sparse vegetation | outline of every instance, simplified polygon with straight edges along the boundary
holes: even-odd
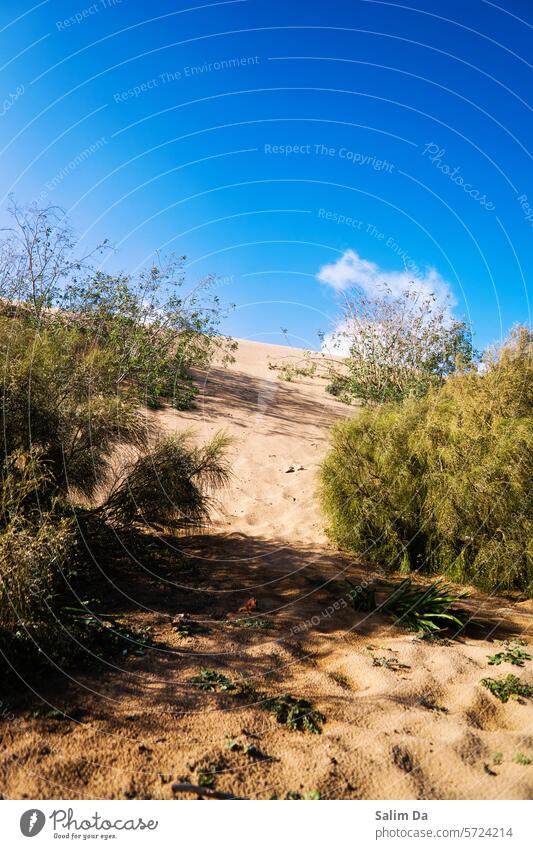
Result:
[[[454,374],[440,388],[431,388],[425,396],[364,410],[354,418],[334,426],[332,448],[321,469],[321,500],[329,525],[329,533],[339,545],[390,570],[415,571],[444,574],[454,581],[471,582],[487,590],[518,589],[530,594],[532,586],[531,545],[533,522],[530,489],[533,467],[531,444],[533,436],[532,397],[533,349],[531,331],[519,327],[499,352],[486,357],[483,370]]]
[[[326,718],[305,699],[297,699],[288,694],[284,695],[266,698],[262,702],[262,706],[273,713],[280,724],[286,725],[289,730],[293,730],[304,731],[315,734],[320,734]]]
[[[204,667],[200,669],[199,674],[190,679],[190,683],[201,690],[213,692],[222,692],[235,689],[235,685],[224,675],[213,670]]]
[[[343,689],[348,690],[352,689],[350,681],[348,677],[344,673],[338,672],[332,672],[328,674],[330,678]]]
[[[482,679],[481,683],[497,698],[502,702],[508,702],[509,699],[518,700],[522,698],[529,698],[533,697],[533,687],[520,681],[515,675],[511,674],[499,679],[487,678]]]
[[[318,790],[313,790],[306,793],[302,794],[296,791],[287,791],[284,797],[285,800],[321,800],[321,796]]]
[[[403,667],[399,663],[397,658],[393,656],[380,656],[372,654],[371,653],[372,665],[376,667],[382,667],[394,671],[398,671]]]
[[[504,650],[488,657],[488,665],[499,665],[503,662],[518,666],[524,666],[526,661],[531,660],[532,656],[522,648],[528,644],[523,640],[516,639],[508,641],[496,641],[496,643],[503,646]]]
[[[233,682],[222,674],[203,667],[198,675],[189,680],[200,689],[215,692],[229,692],[235,697],[248,699],[259,707],[273,713],[280,724],[286,725],[289,730],[320,734],[325,718],[308,700],[296,698],[289,694],[274,696],[268,695],[258,690],[252,681],[244,680]]]
[[[208,633],[208,628],[201,624],[192,620],[188,620],[179,621],[174,624],[173,627],[174,632],[182,639],[186,639],[191,637]]]
[[[521,752],[517,752],[513,759],[513,762],[525,766],[533,763],[533,759],[525,755]]]

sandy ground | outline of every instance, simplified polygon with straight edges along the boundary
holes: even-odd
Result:
[[[356,613],[346,604],[345,573],[354,582],[368,573],[328,545],[314,494],[317,468],[327,448],[328,428],[335,419],[354,414],[308,381],[282,383],[268,366],[269,359],[298,358],[299,351],[243,341],[232,368],[210,370],[197,409],[186,413],[163,411],[157,415],[170,430],[192,425],[201,440],[223,427],[235,438],[232,450],[233,480],[217,509],[212,532],[182,541],[187,557],[184,569],[164,580],[151,577],[150,563],[140,564],[117,589],[124,600],[125,620],[150,627],[156,644],[143,655],[103,664],[89,674],[62,675],[41,685],[23,707],[11,707],[9,694],[2,699],[0,793],[6,798],[173,798],[172,780],[197,781],[201,771],[212,772],[215,789],[249,798],[284,798],[287,793],[319,793],[321,798],[440,799],[532,798],[533,766],[513,762],[519,752],[533,760],[533,707],[513,700],[503,705],[480,684],[481,677],[515,674],[532,684],[532,662],[522,669],[507,665],[488,667],[486,658],[495,652],[494,637],[526,636],[533,620],[532,603],[473,594],[471,604],[485,624],[476,633],[442,645],[424,643],[379,617]],[[269,695],[286,693],[308,700],[327,717],[321,735],[290,731],[251,698],[237,698],[230,692],[203,692],[189,682],[202,666],[213,669],[233,680],[252,679],[257,689]],[[172,618],[185,612],[208,628],[205,634],[182,639],[172,627]],[[373,666],[372,654],[389,659],[389,666]],[[265,628],[244,627],[248,617],[266,623]],[[64,709],[67,719],[45,714],[50,708]]]

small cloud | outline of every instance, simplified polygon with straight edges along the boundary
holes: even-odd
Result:
[[[448,302],[450,306],[455,303],[450,286],[436,269],[429,267],[423,270],[416,266],[411,260],[407,260],[405,271],[388,271],[371,261],[364,259],[354,250],[348,248],[336,262],[322,266],[317,275],[318,280],[333,287],[336,291],[341,292],[354,287],[360,288],[369,296],[385,294],[388,289],[392,297],[396,297],[406,291],[417,292],[424,295],[434,294],[440,303]]]

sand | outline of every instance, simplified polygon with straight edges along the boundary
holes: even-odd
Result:
[[[500,702],[479,683],[483,677],[514,673],[532,684],[532,665],[488,667],[487,657],[495,652],[494,637],[527,636],[533,621],[532,603],[473,594],[470,602],[485,624],[477,632],[442,645],[423,643],[384,618],[354,612],[346,603],[345,574],[354,582],[368,577],[368,568],[337,552],[327,539],[315,494],[317,468],[328,446],[328,429],[335,420],[358,413],[327,395],[322,385],[306,380],[282,383],[268,362],[300,358],[298,350],[243,341],[231,369],[213,368],[206,376],[197,409],[182,413],[166,409],[156,415],[168,430],[192,426],[201,441],[222,428],[232,435],[232,482],[216,507],[210,532],[179,542],[188,556],[183,570],[151,580],[149,563],[138,564],[111,593],[115,607],[122,598],[125,622],[151,626],[156,645],[143,655],[101,663],[89,673],[60,674],[43,683],[20,705],[7,694],[2,702],[0,792],[4,798],[173,798],[172,781],[197,781],[201,772],[213,772],[215,789],[247,798],[284,798],[287,793],[317,794],[326,799],[527,799],[533,795],[533,766],[513,762],[519,752],[533,760],[533,709],[530,703]],[[326,718],[321,735],[291,731],[251,698],[237,698],[230,692],[203,692],[189,682],[203,666],[235,679],[253,679],[258,690],[269,695],[288,693],[310,701]],[[173,617],[182,612],[203,623],[208,633],[182,639],[172,625]],[[243,627],[247,617],[268,623],[266,628]],[[50,708],[65,710],[67,719],[44,715]],[[372,655],[390,660],[386,666],[374,666]],[[241,619],[240,627],[228,623],[228,618]]]

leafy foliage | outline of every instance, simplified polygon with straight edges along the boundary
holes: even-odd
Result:
[[[274,713],[278,722],[285,725],[291,730],[305,731],[315,734],[320,734],[325,717],[317,710],[305,699],[296,699],[292,696],[288,694],[274,697],[269,697],[262,702],[262,706],[266,709]]]
[[[533,759],[525,755],[521,752],[517,752],[513,759],[513,762],[522,765],[529,765],[533,763]]]
[[[510,674],[505,677],[500,679],[486,678],[482,679],[481,683],[497,698],[504,703],[510,699],[529,698],[533,697],[533,687],[523,683],[514,674]]]
[[[488,658],[488,665],[501,665],[501,663],[510,663],[517,666],[524,666],[526,661],[533,659],[531,655],[522,648],[528,644],[524,641],[519,639],[507,641],[495,641],[504,647],[504,651],[499,652]]]
[[[321,498],[332,538],[341,546],[367,559],[406,572],[414,569],[447,574],[453,580],[471,582],[487,589],[519,589],[531,592],[533,521],[530,487],[533,470],[531,446],[533,435],[532,401],[533,349],[531,332],[519,327],[499,352],[486,359],[483,371],[454,375],[441,388],[431,389],[426,396],[362,411],[354,418],[334,426],[332,448],[321,469]]]
[[[235,686],[226,676],[213,670],[204,667],[200,669],[199,674],[190,679],[190,683],[194,684],[198,689],[212,692],[233,690]]]

